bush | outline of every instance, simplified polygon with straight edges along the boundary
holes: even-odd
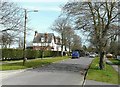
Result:
[[[61,51],[44,51],[44,57],[53,57],[60,56],[61,55]]]
[[[11,59],[16,60],[22,59],[23,57],[23,50],[21,49],[12,49],[12,53],[9,55],[11,55]]]
[[[41,58],[42,58],[42,51],[40,50],[38,50],[38,56],[36,57]]]
[[[27,50],[26,51],[26,58],[30,59],[37,58],[40,56],[41,52],[38,50],[33,50],[29,49]]]
[[[55,56],[61,56],[61,51],[51,51],[51,56],[57,57]]]
[[[8,60],[21,59],[23,58],[23,50],[21,49],[2,49],[2,60]]]
[[[23,59],[23,49],[2,49],[2,60],[18,60]],[[40,50],[38,50],[26,49],[25,53],[26,51],[26,58],[28,59],[41,58],[42,56],[42,51]],[[44,51],[44,57],[53,57],[60,56],[61,55],[61,51]]]
[[[51,51],[44,51],[44,57],[51,57]]]

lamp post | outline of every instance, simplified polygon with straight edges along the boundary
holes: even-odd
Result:
[[[44,56],[44,48],[43,44],[44,42],[44,38],[41,38],[41,42],[42,50],[42,55],[41,60]]]
[[[38,12],[38,10],[35,10],[27,11],[27,9],[24,9],[25,16],[24,17],[24,41],[23,54],[23,65],[25,65],[26,57],[26,30],[27,18],[27,13],[30,12]]]

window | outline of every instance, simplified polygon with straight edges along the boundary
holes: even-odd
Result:
[[[45,40],[43,36],[41,39],[41,42],[44,42]]]

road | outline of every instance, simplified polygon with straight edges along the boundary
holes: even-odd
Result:
[[[83,74],[90,63],[91,63],[92,59],[93,58],[81,57],[78,59],[70,59],[54,63],[50,65],[36,68],[34,69],[27,70],[23,72],[7,78],[2,79],[2,85],[82,85],[84,77],[84,74]]]

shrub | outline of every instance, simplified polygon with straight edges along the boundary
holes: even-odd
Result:
[[[27,50],[26,51],[26,58],[30,59],[37,58],[39,57],[40,51],[38,50],[33,50],[29,49]]]
[[[42,56],[42,51],[40,50],[38,50],[38,56],[36,57],[41,58]]]
[[[2,49],[2,60],[18,60],[23,59],[23,49]],[[40,50],[38,50],[26,49],[25,54],[26,54],[26,58],[30,59],[37,58],[41,58],[42,56],[42,51]],[[44,51],[44,57],[53,57],[60,56],[61,55],[61,51]]]
[[[55,56],[61,56],[61,51],[51,51],[51,56],[57,57]]]
[[[44,51],[44,57],[51,57],[51,53],[53,52],[49,51]]]
[[[23,50],[21,49],[2,49],[2,60],[10,60],[21,59],[23,56]]]
[[[44,57],[53,57],[60,56],[61,55],[61,51],[44,51]]]

